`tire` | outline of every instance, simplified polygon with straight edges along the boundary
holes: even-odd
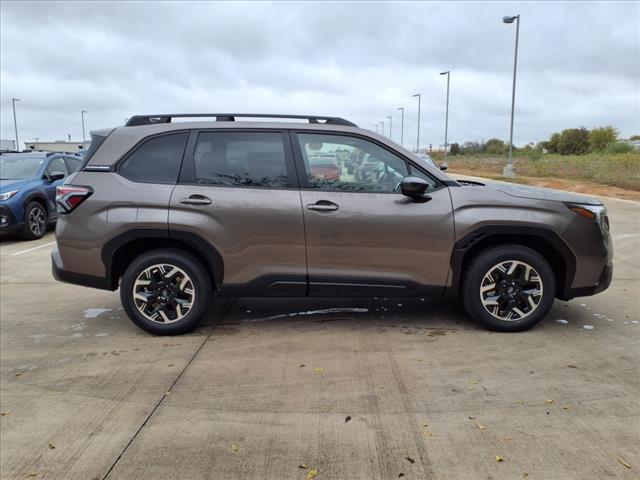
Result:
[[[168,248],[149,251],[135,258],[125,270],[120,287],[121,303],[128,316],[137,326],[146,331],[158,335],[175,335],[189,332],[194,329],[205,313],[212,293],[212,285],[209,275],[201,263],[195,257],[180,249]]]
[[[547,260],[534,250],[520,245],[505,244],[484,250],[474,257],[464,272],[462,288],[463,301],[466,309],[472,318],[491,330],[503,332],[514,332],[527,330],[541,321],[549,311],[554,301],[556,289],[555,275]]]
[[[36,201],[31,201],[26,207],[24,213],[24,225],[21,234],[22,237],[27,240],[36,240],[42,238],[47,231],[48,221],[48,215],[45,207],[40,203]]]

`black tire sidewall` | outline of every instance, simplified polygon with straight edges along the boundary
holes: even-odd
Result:
[[[529,329],[541,321],[549,311],[555,299],[556,285],[554,273],[546,259],[532,249],[517,245],[504,245],[489,249],[476,256],[466,271],[463,286],[463,301],[469,314],[489,329],[504,332],[515,332]],[[497,264],[511,260],[517,260],[527,263],[536,269],[543,282],[543,295],[541,301],[536,310],[530,315],[521,320],[507,321],[498,319],[487,312],[481,302],[479,293],[481,283],[486,273]]]
[[[125,271],[120,284],[120,294],[122,306],[129,317],[138,327],[148,332],[158,335],[175,335],[189,332],[195,328],[203,316],[206,310],[211,297],[212,287],[209,276],[204,268],[195,257],[178,249],[163,249],[144,253],[132,261]],[[182,319],[173,323],[163,324],[151,321],[142,315],[135,305],[132,294],[133,286],[138,275],[146,268],[156,263],[165,263],[181,268],[191,278],[195,291],[195,303],[187,315]]]
[[[26,207],[24,211],[24,223],[22,235],[24,239],[31,240],[36,240],[41,238],[45,235],[47,231],[48,219],[48,213],[46,209],[43,205],[35,201],[31,201]],[[34,208],[40,208],[44,214],[45,224],[43,232],[40,236],[36,235],[31,231],[29,224],[29,218],[31,213]]]

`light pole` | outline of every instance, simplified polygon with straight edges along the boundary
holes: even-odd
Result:
[[[19,145],[18,134],[17,122],[16,117],[15,102],[20,101],[20,99],[16,98],[12,98],[13,115],[14,119],[15,136],[16,142],[16,151],[20,151]]]
[[[400,107],[397,109],[401,111],[401,146],[403,146],[403,139],[404,121],[404,107]]]
[[[515,167],[513,163],[512,153],[513,149],[513,130],[514,118],[515,100],[516,78],[519,34],[519,26],[520,14],[513,16],[507,16],[503,17],[503,23],[510,24],[516,21],[516,35],[515,44],[514,65],[513,74],[512,97],[510,128],[509,157],[508,162],[503,171],[503,176],[509,178],[514,178],[516,175]]]
[[[375,127],[376,135],[378,132],[379,128],[379,124],[376,124]]]
[[[416,152],[419,153],[420,133],[420,124],[421,104],[421,93],[418,93],[413,95],[413,97],[417,97],[418,99],[418,116],[417,137],[417,143]]]
[[[448,119],[449,97],[450,73],[450,71],[442,72],[441,71],[440,75],[447,75],[447,87],[446,104],[445,127],[445,133],[444,154],[444,161],[446,162],[447,155],[448,137]]]
[[[385,118],[389,119],[389,138],[391,141],[392,137],[392,116],[388,116]]]
[[[35,145],[35,150],[39,150],[39,144],[38,146],[39,137],[34,137],[35,139],[36,144]]]
[[[384,121],[380,121],[382,122],[379,122],[381,126],[381,135],[384,136]]]
[[[81,110],[82,125],[83,139],[83,143],[86,143],[85,127],[84,118],[84,114],[89,112],[85,111],[87,110]]]

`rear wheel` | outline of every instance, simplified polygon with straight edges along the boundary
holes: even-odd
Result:
[[[470,315],[490,329],[503,332],[521,331],[531,328],[543,319],[553,304],[556,286],[553,271],[545,258],[532,249],[518,245],[502,245],[485,250],[476,256],[466,270],[463,282],[463,300],[466,308]]]
[[[43,237],[47,230],[48,218],[47,211],[40,202],[32,201],[26,206],[24,213],[24,225],[22,233],[23,238],[30,240],[36,240]]]
[[[124,309],[131,320],[142,329],[158,335],[171,335],[185,333],[193,330],[204,314],[212,292],[211,283],[205,269],[195,257],[179,249],[164,249],[150,251],[139,256],[128,266],[123,276],[120,288],[121,301]]]

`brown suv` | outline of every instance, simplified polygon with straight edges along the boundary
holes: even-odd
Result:
[[[126,126],[92,133],[92,143],[82,168],[58,188],[57,248],[52,252],[53,272],[58,280],[120,292],[123,307],[137,326],[157,334],[179,334],[194,329],[214,294],[222,296],[461,296],[470,315],[491,329],[514,332],[532,327],[547,314],[555,298],[565,299],[594,294],[608,288],[612,273],[612,249],[605,207],[597,200],[568,193],[499,183],[487,184],[454,180],[415,155],[383,137],[340,118],[249,114],[185,114],[133,116]],[[369,171],[364,176],[338,162],[339,175],[323,175],[317,159],[346,156],[368,158]],[[215,117],[215,121],[171,122],[178,117]],[[246,116],[255,120],[235,121]]]

